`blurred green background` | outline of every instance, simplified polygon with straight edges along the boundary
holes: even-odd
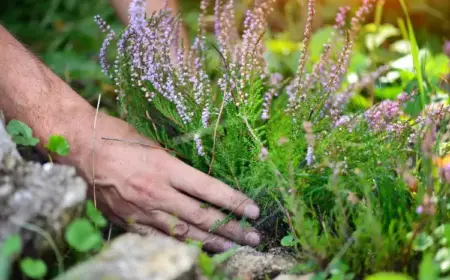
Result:
[[[45,62],[54,71],[92,104],[95,105],[100,91],[103,95],[101,107],[113,114],[116,112],[114,90],[109,80],[101,73],[98,61],[98,53],[104,36],[99,30],[93,20],[94,15],[99,14],[117,29],[122,27],[107,0],[3,0],[0,6],[0,23],[4,26]],[[270,35],[267,44],[269,52],[268,56],[272,69],[289,75],[295,68],[298,55],[298,47],[303,35],[303,30],[307,0],[279,0],[275,11],[270,20]],[[410,0],[408,3],[420,46],[426,48],[435,54],[441,52],[444,41],[450,37],[450,0]],[[397,29],[398,19],[404,16],[398,0],[385,0],[380,2],[381,12],[381,23],[389,23],[388,27],[370,26],[365,29],[365,33],[373,33],[384,38],[375,50],[368,50],[367,46],[357,46],[353,66],[360,70],[364,70],[372,63],[372,68],[389,60],[397,59],[401,56],[390,49],[392,43],[401,39],[401,35]],[[313,56],[329,34],[329,29],[322,28],[332,23],[338,7],[344,5],[358,6],[361,1],[331,0],[317,0],[317,13],[313,27],[317,31],[311,49]],[[180,0],[182,17],[186,24],[191,38],[196,30],[199,1],[186,1]],[[251,5],[252,1],[236,1],[238,15],[237,19],[241,18],[246,8]],[[212,29],[213,17],[208,17],[209,23]]]

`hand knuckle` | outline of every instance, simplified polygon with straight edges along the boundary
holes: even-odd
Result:
[[[135,192],[137,192],[137,195],[140,196],[144,195],[151,198],[158,199],[159,197],[159,193],[156,180],[152,176],[148,176],[139,174],[134,174],[136,175],[131,176],[126,179],[125,185]],[[131,191],[127,191],[126,190],[125,195],[128,193],[134,193]]]
[[[234,237],[239,237],[238,234],[239,236],[242,232],[242,229],[240,225],[236,222],[228,222],[223,226],[223,230],[227,236]]]
[[[204,209],[200,208],[198,209],[192,213],[191,218],[192,224],[200,228],[204,228],[208,226],[207,224],[209,219],[208,211]]]
[[[159,149],[153,149],[151,155],[151,160],[150,158],[149,163],[151,166],[153,171],[158,174],[162,174],[165,169],[166,171],[168,163],[167,160],[170,159],[168,156],[167,152],[164,151]]]
[[[175,238],[184,240],[186,237],[189,231],[189,227],[187,223],[181,222],[179,222],[175,224],[172,229],[172,234]]]

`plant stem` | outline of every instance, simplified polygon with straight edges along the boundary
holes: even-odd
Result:
[[[23,228],[36,233],[40,235],[45,238],[51,247],[54,252],[57,261],[59,274],[62,274],[64,271],[64,264],[62,256],[59,251],[55,243],[49,233],[44,230],[38,226],[28,223],[23,223],[13,219],[12,221],[17,225],[18,225]]]

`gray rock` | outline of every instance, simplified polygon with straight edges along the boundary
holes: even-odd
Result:
[[[298,275],[292,275],[285,274],[277,276],[274,280],[309,280],[313,279],[314,274]]]
[[[4,159],[6,156],[11,157],[16,159],[20,158],[20,156],[13,141],[11,139],[6,130],[4,121],[4,116],[2,111],[0,111],[0,159]]]
[[[186,280],[197,279],[196,267],[199,251],[197,247],[187,245],[176,241],[168,237],[156,236],[150,236],[144,237],[137,234],[128,233],[116,238],[109,247],[105,249],[92,259],[76,266],[55,280],[96,280],[100,279],[141,280],[147,279],[158,280]]]
[[[259,252],[250,247],[242,247],[237,249],[235,253],[225,262],[224,267],[232,277],[237,277],[241,279],[266,279],[267,276],[270,280],[283,273],[287,273],[292,267],[298,263],[294,257],[279,250],[273,250],[266,253]]]
[[[38,163],[24,161],[17,151],[16,146],[7,133],[4,125],[0,121],[0,246],[9,235],[19,234],[24,243],[31,241],[35,249],[39,250],[48,248],[48,244],[44,238],[29,229],[38,227],[50,235],[55,242],[62,243],[63,229],[72,218],[79,212],[81,203],[85,200],[86,196],[87,185],[82,178],[76,176],[75,168],[49,163],[42,165]]]

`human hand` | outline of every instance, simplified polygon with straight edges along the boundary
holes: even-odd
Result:
[[[95,114],[93,108],[66,84],[28,52],[19,42],[0,25],[0,105],[7,119],[19,119],[32,127],[33,133],[43,143],[53,134],[59,134],[67,139],[71,147],[71,153],[66,157],[53,156],[55,161],[75,166],[84,178],[90,182],[95,176],[95,187],[90,189],[97,204],[114,222],[124,227],[146,234],[167,233],[179,239],[206,240],[205,248],[215,251],[222,251],[230,247],[233,241],[240,244],[257,245],[261,240],[255,229],[244,229],[235,221],[230,221],[210,234],[208,230],[217,222],[225,219],[225,215],[214,207],[202,208],[201,201],[206,201],[216,206],[225,208],[239,215],[244,214],[250,218],[257,218],[260,212],[255,203],[239,192],[177,160],[164,151],[158,149],[118,142],[102,140],[102,136],[156,145],[123,121],[100,113],[96,126],[95,150],[92,141],[94,130],[92,126]],[[38,147],[45,152],[42,144]]]
[[[235,220],[224,223],[212,233],[208,232],[215,223],[226,220],[226,215],[215,207],[224,208],[236,214],[254,219],[259,217],[259,209],[255,203],[244,195],[221,182],[191,167],[170,155],[155,143],[140,134],[133,128],[121,120],[103,114],[97,124],[95,151],[95,193],[94,198],[99,208],[115,223],[131,231],[137,231],[143,234],[168,234],[180,240],[192,239],[205,242],[204,247],[209,250],[219,252],[231,248],[234,243],[253,246],[259,245],[260,237],[254,228],[245,229]],[[77,164],[87,178],[92,173],[92,154],[87,153],[88,149],[84,149],[84,159]],[[146,144],[146,146],[102,139],[104,137],[120,139]],[[207,202],[215,206],[202,207],[202,202]],[[93,143],[85,143],[90,147]]]

